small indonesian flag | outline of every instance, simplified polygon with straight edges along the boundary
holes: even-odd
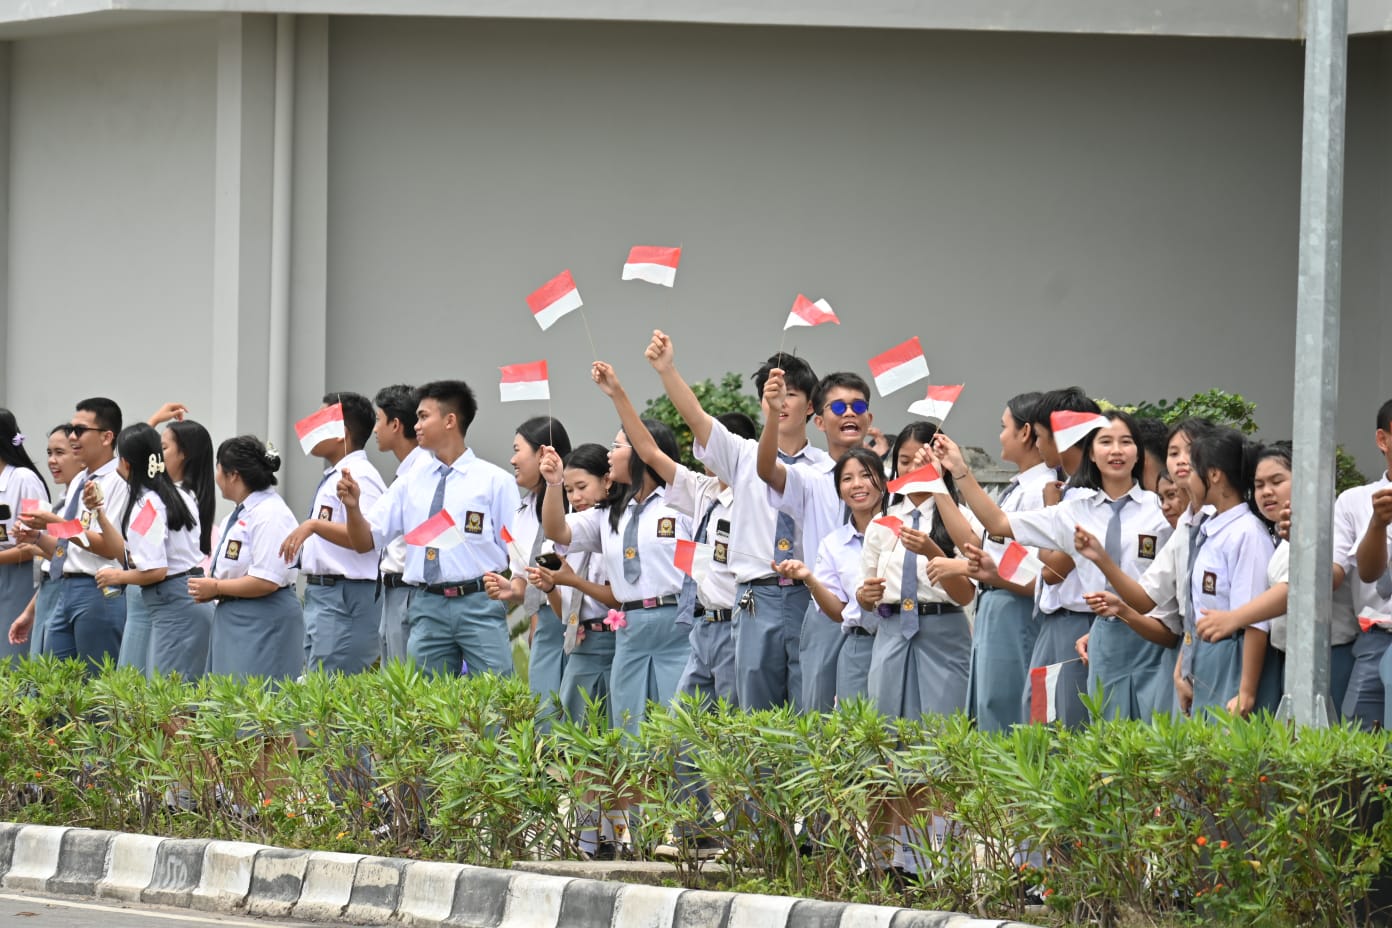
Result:
[[[1050,415],[1050,424],[1057,449],[1061,452],[1070,448],[1082,441],[1092,431],[1109,425],[1110,421],[1106,416],[1094,413],[1067,411],[1056,411]]]
[[[877,389],[881,396],[885,396],[914,382],[929,376],[929,369],[918,338],[914,337],[871,359],[869,364]]]
[[[674,555],[674,565],[698,583],[702,583],[709,574],[714,557],[714,545],[678,539]]]
[[[144,504],[136,515],[131,521],[129,527],[131,531],[143,537],[147,536],[156,522],[157,512],[151,500],[147,498]]]
[[[887,489],[892,493],[904,494],[933,493],[948,493],[947,487],[941,475],[930,462],[923,466],[889,483]]]
[[[547,361],[542,361],[511,365],[501,367],[500,400],[506,402],[528,400],[550,400]]]
[[[36,513],[47,510],[45,505],[40,499],[32,499],[24,498],[20,500],[20,507],[19,511],[21,515]]]
[[[1057,720],[1057,703],[1058,681],[1063,662],[1030,669],[1030,723],[1047,723]]]
[[[799,293],[785,323],[784,330],[798,326],[815,326],[827,323],[839,324],[839,320],[828,302],[824,299],[820,299],[814,302],[809,300],[805,295]]]
[[[527,302],[535,318],[542,330],[546,330],[560,318],[573,310],[580,308],[583,304],[571,271],[567,269],[528,296]]]
[[[902,520],[894,516],[883,516],[873,520],[874,524],[882,526],[893,534],[896,538],[900,537],[903,526]]]
[[[672,288],[681,256],[681,248],[642,246],[634,246],[631,250],[622,272],[622,280],[641,280]]]
[[[447,549],[463,543],[464,539],[448,511],[442,510],[414,529],[404,535],[404,540],[408,545],[419,547],[433,547],[439,549]]]
[[[1369,609],[1359,616],[1358,623],[1361,630],[1367,632],[1375,628],[1387,628],[1392,627],[1392,617],[1376,610]]]
[[[505,525],[500,528],[500,536],[505,544],[514,544],[515,540],[506,525]]]
[[[1030,583],[1039,576],[1043,568],[1042,561],[1025,547],[1015,541],[1011,541],[999,559],[997,569],[999,576],[1005,581],[1022,585]]]
[[[314,447],[326,439],[344,439],[346,434],[342,406],[339,402],[325,407],[298,421],[295,426],[296,433],[304,453],[308,455],[312,453]]]
[[[58,540],[64,540],[82,536],[85,530],[79,518],[51,524],[45,529],[49,535]]]
[[[908,409],[910,413],[928,418],[938,419],[940,422],[945,419],[963,390],[963,385],[955,385],[935,386],[929,385],[927,391],[925,399],[914,402]]]

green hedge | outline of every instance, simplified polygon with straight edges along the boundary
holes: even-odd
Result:
[[[645,804],[637,844],[654,844],[694,812],[679,796],[676,771],[680,757],[700,769],[719,808],[742,811],[727,868],[735,888],[1018,917],[1030,886],[1044,887],[1052,921],[1099,920],[1102,924],[1211,923],[1290,925],[1362,923],[1392,842],[1384,809],[1392,764],[1386,736],[1349,730],[1295,731],[1270,719],[1102,724],[1075,733],[1036,725],[1005,735],[982,735],[960,716],[914,724],[887,721],[859,702],[822,717],[785,712],[696,711],[690,705],[654,713],[635,740],[593,722],[538,727],[535,702],[521,682],[491,678],[427,679],[401,666],[350,678],[311,677],[279,689],[210,678],[193,687],[121,671],[86,680],[77,666],[44,661],[0,673],[0,818],[507,865],[513,859],[576,856],[573,809],[588,787],[610,797],[627,787]],[[928,848],[933,872],[922,884],[900,888],[863,870],[868,821],[883,803],[906,798],[948,813],[958,826],[944,848]],[[302,747],[273,754],[266,797],[254,779],[267,746],[293,740]],[[1019,867],[1014,851],[1029,846],[1049,862],[1040,870]],[[165,790],[188,787],[192,809],[168,810]],[[812,852],[799,854],[801,820],[816,820]],[[696,886],[704,877],[693,865],[678,867],[676,878]]]

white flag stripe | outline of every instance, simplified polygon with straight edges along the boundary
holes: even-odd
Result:
[[[549,400],[549,381],[545,380],[537,381],[505,382],[500,384],[500,401],[505,402],[534,400]]]
[[[911,359],[875,377],[876,387],[881,396],[885,396],[913,383],[918,380],[929,376],[929,369],[925,357],[921,356]]]
[[[954,404],[950,402],[936,400],[922,399],[910,405],[907,412],[927,418],[945,419],[950,411]]]
[[[542,329],[546,330],[561,317],[583,305],[578,289],[574,289],[564,294],[554,302],[535,314],[534,317]]]
[[[668,287],[674,287],[676,268],[658,264],[648,263],[638,263],[630,264],[626,263],[623,268],[621,280],[632,280],[636,279]]]

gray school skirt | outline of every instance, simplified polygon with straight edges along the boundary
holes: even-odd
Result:
[[[125,599],[127,615],[117,663],[118,667],[133,666],[143,674],[149,675],[149,653],[151,637],[151,616],[142,594],[142,587],[130,586]]]
[[[838,704],[857,698],[867,698],[869,694],[868,682],[873,655],[875,636],[858,634],[847,630],[842,633],[844,639],[838,657],[836,684],[836,700]]]
[[[832,710],[836,700],[839,655],[846,637],[839,624],[828,618],[813,601],[809,605],[804,617],[798,647],[802,681],[798,707],[805,712],[827,712]]]
[[[1229,701],[1238,694],[1240,688],[1243,651],[1243,632],[1234,636],[1217,642],[1207,642],[1200,639],[1195,639],[1192,672],[1193,702],[1191,713],[1196,717],[1205,709],[1225,710]]]
[[[1088,673],[1076,650],[1076,640],[1088,633],[1094,616],[1067,610],[1060,610],[1054,613],[1041,615],[1039,619],[1039,631],[1030,660],[1030,668],[1046,667],[1056,663],[1062,664],[1059,670],[1055,697],[1056,719],[1072,729],[1087,724],[1088,714],[1081,697],[1087,687]],[[1021,718],[1030,719],[1031,690],[1028,679],[1021,695]]]
[[[625,616],[627,625],[616,632],[610,684],[610,714],[613,725],[635,732],[645,716],[648,703],[668,704],[674,696],[689,655],[689,626],[676,621],[677,607],[673,605],[628,611]]]
[[[264,597],[240,600],[220,600],[214,610],[209,648],[208,673],[241,677],[257,676],[275,680],[294,678],[302,673],[304,665],[304,625],[301,605],[293,587],[286,586]]]
[[[11,645],[8,641],[8,628],[28,605],[35,592],[34,564],[31,560],[23,563],[0,565],[0,660],[16,661],[30,651],[29,644]],[[35,630],[30,634],[37,634],[39,618],[36,605]]]
[[[43,654],[51,653],[48,640],[48,630],[53,617],[60,607],[62,594],[60,582],[51,580],[45,576],[40,580],[35,607],[35,619],[29,642],[29,654],[31,658],[36,658]]]
[[[1004,731],[1029,719],[1021,716],[1020,694],[1028,684],[1030,663],[1040,624],[1035,618],[1033,599],[1000,589],[984,589],[978,599],[974,622],[971,669],[969,679],[969,709],[981,731]]]
[[[868,689],[881,714],[915,720],[929,714],[946,715],[965,710],[971,654],[971,627],[961,608],[951,613],[919,616],[919,631],[910,639],[902,634],[903,616],[897,612],[881,619],[872,650]]]
[[[588,631],[567,657],[556,697],[567,717],[576,722],[584,720],[590,704],[598,704],[607,715],[610,690],[610,681],[617,635],[612,632]],[[553,710],[549,697],[541,706],[543,717]]]
[[[1094,620],[1089,636],[1088,692],[1095,698],[1101,693],[1103,700],[1103,717],[1110,719],[1124,718],[1149,721],[1155,714],[1169,714],[1174,702],[1173,672],[1177,652],[1145,639],[1120,620],[1099,618]]]
[[[208,665],[209,645],[214,608],[211,603],[196,603],[188,591],[187,577],[180,576],[141,588],[131,599],[141,600],[148,615],[149,627],[146,671],[149,676],[177,673],[186,680],[196,680],[203,675]]]
[[[549,604],[544,604],[537,613],[536,630],[531,642],[529,654],[528,677],[530,689],[542,702],[549,702],[561,687],[567,656],[564,652],[564,642],[565,626],[556,615]]]

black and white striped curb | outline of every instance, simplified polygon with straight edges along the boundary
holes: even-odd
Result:
[[[749,894],[692,890],[570,878],[439,862],[417,861],[328,852],[287,850],[243,842],[171,838],[62,827],[0,823],[0,888],[177,906],[211,911],[366,924],[398,924],[414,928],[732,928],[1029,928],[1021,923],[979,919],[958,914]]]

